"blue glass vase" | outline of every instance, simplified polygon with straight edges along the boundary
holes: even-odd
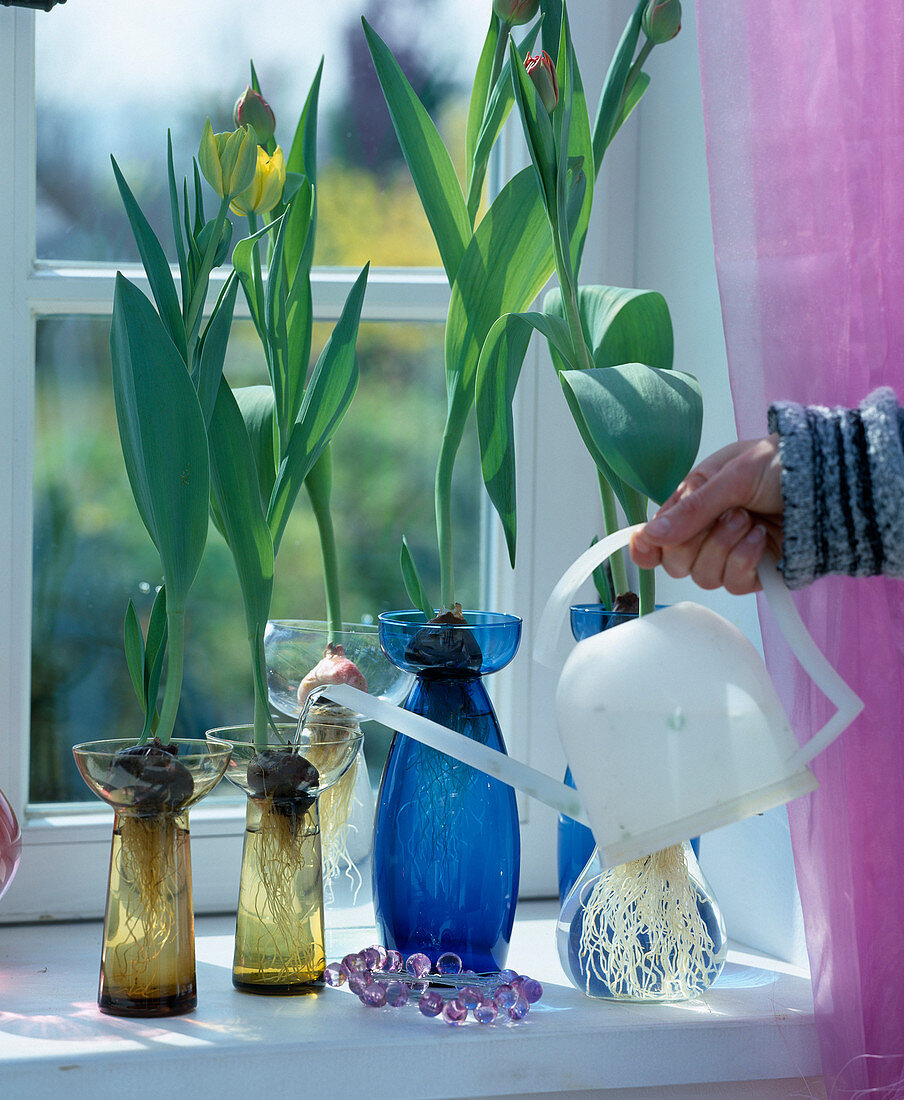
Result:
[[[441,954],[451,951],[461,958],[463,969],[489,974],[505,967],[517,899],[520,868],[520,835],[515,794],[511,787],[396,732],[389,752],[378,797],[374,842],[374,891],[376,920],[382,943],[407,955],[424,952],[434,965]],[[402,706],[504,753],[506,745],[481,677],[504,667],[515,656],[521,636],[521,619],[510,615],[465,611],[466,624],[427,624],[419,611],[384,613],[379,618],[380,641],[387,656],[399,667],[415,674],[415,683]]]

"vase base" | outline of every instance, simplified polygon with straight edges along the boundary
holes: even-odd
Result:
[[[123,1017],[161,1017],[182,1015],[194,1011],[197,1006],[197,993],[193,989],[190,993],[173,995],[152,999],[134,999],[122,997],[101,996],[98,1000],[98,1007],[101,1014]]]
[[[246,981],[233,977],[232,983],[235,988],[241,992],[267,996],[302,996],[319,993],[324,987],[324,983],[321,979],[303,983],[257,983]]]

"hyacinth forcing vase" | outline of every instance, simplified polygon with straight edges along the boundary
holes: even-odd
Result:
[[[520,834],[514,789],[446,755],[396,733],[388,755],[378,797],[374,843],[374,893],[376,920],[382,943],[406,957],[423,952],[433,963],[446,952],[459,956],[464,969],[487,974],[505,967],[517,899],[520,867]],[[521,619],[511,615],[464,611],[466,625],[426,623],[420,611],[381,614],[379,621],[381,644],[392,663],[416,676],[403,707],[505,753],[505,744],[482,677],[506,666],[516,654],[521,634]]]
[[[178,1015],[195,1009],[197,1000],[188,809],[206,795],[222,777],[229,759],[230,745],[220,742],[174,739],[165,746],[155,740],[140,746],[129,740],[86,742],[72,749],[78,769],[91,791],[115,810],[103,938],[98,1003],[101,1012],[109,1015],[143,1017]]]
[[[268,622],[264,640],[270,705],[282,714],[297,720],[301,713],[307,678],[331,647],[339,646],[365,679],[369,693],[392,704],[401,704],[414,678],[392,664],[381,650],[377,623],[343,623],[340,630],[323,621],[278,619]],[[349,920],[350,911],[359,910],[368,927],[373,923],[371,907],[371,873],[375,801],[364,757],[361,751],[342,778],[326,790],[318,802],[323,858],[324,897],[327,905],[347,910],[343,919]]]
[[[11,884],[17,870],[20,858],[22,840],[21,833],[16,816],[9,802],[0,790],[0,899]]]
[[[688,841],[624,864],[604,869],[597,848],[563,904],[557,925],[557,945],[561,965],[576,988],[591,998],[641,1002],[688,1001],[706,992],[721,972],[727,952],[727,939],[722,914]]]
[[[253,727],[233,727],[211,731],[208,737],[229,739],[233,746],[226,777],[247,795],[246,820],[237,912],[232,985],[245,992],[269,995],[301,995],[321,988],[325,965],[323,877],[319,801],[324,792],[340,781],[357,759],[362,739],[356,716],[342,707],[324,703],[307,707],[301,727],[282,725],[270,730],[271,744],[263,749],[253,743]]]

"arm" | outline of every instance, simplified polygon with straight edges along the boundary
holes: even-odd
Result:
[[[758,589],[755,570],[765,548],[783,552],[782,568],[788,587],[799,588],[828,573],[904,576],[904,416],[892,391],[884,387],[870,395],[857,409],[830,409],[785,402],[775,404],[769,410],[769,438],[733,444],[700,463],[632,543],[632,558],[646,568],[660,563],[672,577],[690,575],[705,589],[723,585],[734,594]]]

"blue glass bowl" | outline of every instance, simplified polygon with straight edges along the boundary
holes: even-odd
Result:
[[[468,625],[428,624],[422,612],[417,610],[382,613],[379,617],[379,637],[384,653],[397,667],[416,674],[443,675],[482,675],[498,671],[510,662],[518,651],[523,621],[515,615],[467,610],[463,612]]]
[[[612,612],[601,603],[574,604],[570,609],[570,622],[572,633],[576,641],[581,641],[613,627],[627,622],[637,617],[636,613],[630,612]]]

